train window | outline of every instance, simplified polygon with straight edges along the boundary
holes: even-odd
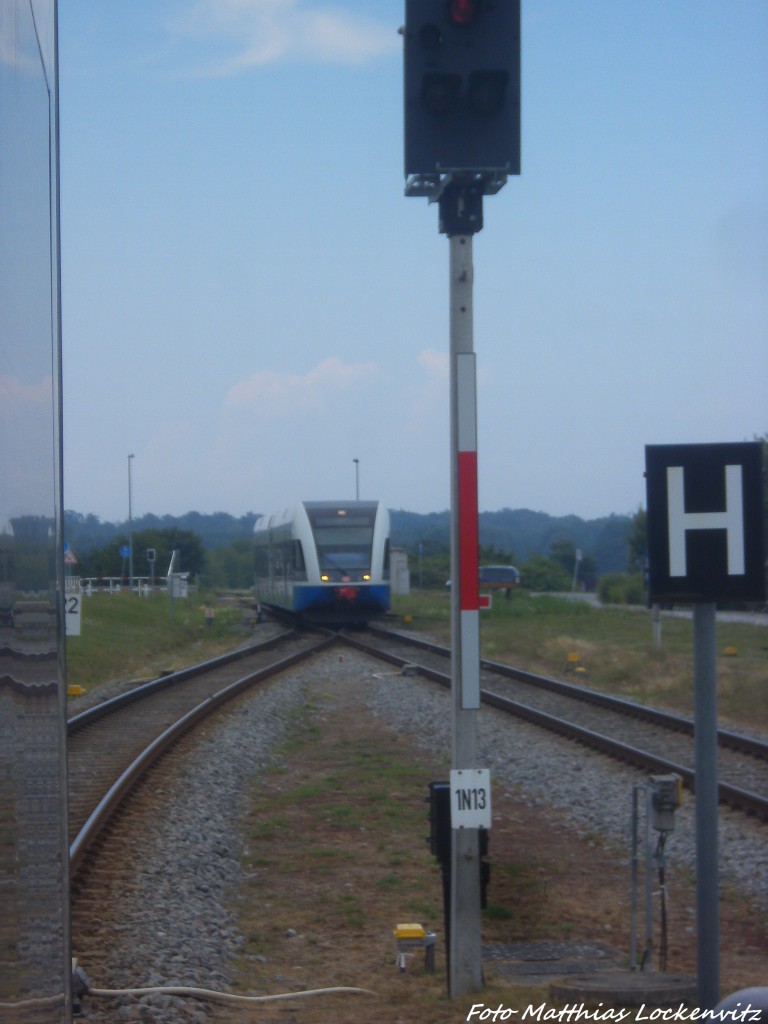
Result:
[[[334,516],[310,514],[310,519],[315,530],[322,529],[330,529],[335,530],[340,529],[367,528],[373,525],[374,516],[366,513],[356,515]]]
[[[305,505],[313,534],[321,571],[336,579],[349,574],[370,573],[372,560],[373,534],[377,508],[374,502],[367,507],[339,508],[334,506],[312,507],[309,503]]]
[[[302,545],[300,540],[293,540],[293,566],[295,578],[299,580],[306,580],[307,576],[306,571],[306,567]]]
[[[343,571],[356,570],[370,570],[372,554],[373,527],[366,527],[315,529],[316,546],[321,569]]]
[[[318,559],[322,570],[336,570],[342,573],[354,570],[361,570],[370,571],[371,561],[371,543],[363,544],[347,543],[339,539],[334,544],[317,544]]]
[[[314,534],[317,545],[325,547],[329,546],[342,545],[370,546],[372,544],[373,532],[372,526],[341,528],[325,528],[315,529]]]

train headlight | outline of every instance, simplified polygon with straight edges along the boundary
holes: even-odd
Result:
[[[328,574],[322,574],[320,578],[322,582],[329,582],[330,578]]]
[[[370,574],[364,573],[362,576],[363,581],[370,581],[371,578]]]

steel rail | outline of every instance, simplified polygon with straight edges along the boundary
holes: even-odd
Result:
[[[322,638],[316,645],[291,655],[245,676],[211,695],[185,714],[150,743],[121,774],[95,808],[69,847],[70,877],[74,879],[82,868],[88,851],[122,802],[152,765],[200,721],[245,690],[309,658],[337,642],[336,635]],[[183,672],[200,674],[203,665],[196,665]],[[205,666],[224,663],[221,659],[214,659]]]
[[[573,740],[607,755],[648,771],[679,774],[687,788],[695,791],[695,770],[570,722],[566,720],[481,688],[481,702],[514,716]],[[721,781],[718,788],[720,802],[768,822],[768,798]],[[452,685],[450,676],[430,667],[420,665],[389,652],[383,652],[343,633],[342,638],[345,643],[363,652],[404,668],[408,665],[419,674],[448,688]]]
[[[140,700],[151,694],[172,686],[177,683],[267,650],[296,636],[296,629],[270,637],[266,640],[236,650],[161,676],[98,704],[74,716],[67,721],[67,733],[71,735],[101,718],[113,713],[123,707]]]
[[[481,658],[481,669],[577,700],[645,721],[690,736],[694,734],[694,719],[656,708],[649,707],[628,699],[614,696],[550,677],[542,676],[517,668]],[[761,760],[768,761],[768,742],[724,729],[718,729],[718,746],[753,756]],[[376,627],[369,627],[370,632],[385,639],[400,641],[445,657],[450,657],[450,650],[433,642],[396,633]]]

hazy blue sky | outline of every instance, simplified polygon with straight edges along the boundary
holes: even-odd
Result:
[[[437,232],[437,208],[402,194],[402,2],[384,0],[61,0],[59,7],[66,507],[116,520],[127,518],[127,455],[133,454],[133,513],[272,511],[300,499],[354,497],[357,458],[362,496],[422,513],[448,508],[448,241]],[[644,500],[644,444],[750,440],[768,430],[768,6],[763,0],[523,0],[523,173],[485,203],[485,228],[475,239],[475,346],[478,358],[480,508],[522,507],[587,517],[635,511]]]

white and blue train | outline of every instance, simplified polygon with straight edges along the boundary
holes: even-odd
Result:
[[[262,604],[296,614],[313,622],[339,625],[364,622],[387,611],[390,605],[389,558],[389,513],[379,501],[304,501],[294,508],[258,519],[254,527],[256,562],[256,598]]]

